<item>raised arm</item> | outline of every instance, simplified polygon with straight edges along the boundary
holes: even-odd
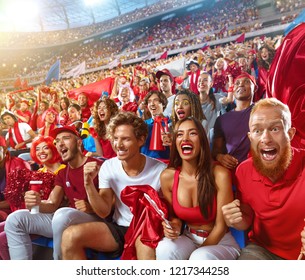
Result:
[[[111,212],[113,204],[114,198],[114,193],[111,188],[102,188],[99,192],[97,191],[93,181],[98,174],[100,167],[98,163],[94,161],[95,162],[87,162],[84,166],[84,184],[87,194],[89,202],[94,212],[99,216],[103,218],[107,217]]]

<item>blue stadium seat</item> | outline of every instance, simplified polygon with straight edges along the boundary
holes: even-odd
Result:
[[[105,254],[104,253],[89,249],[87,249],[86,252],[88,259],[107,260],[119,260],[120,258],[121,257],[111,258]],[[42,236],[37,236],[37,238],[35,237],[33,238],[32,243],[39,246],[46,247],[53,249],[53,239]]]
[[[44,247],[53,248],[53,239],[42,236],[38,236],[38,237],[33,239],[32,242],[33,244]]]
[[[240,248],[244,248],[246,246],[247,240],[247,232],[245,231],[237,230],[233,228],[230,227],[230,230],[232,235],[235,239],[238,244],[239,244]]]

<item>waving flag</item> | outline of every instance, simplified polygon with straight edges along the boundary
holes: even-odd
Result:
[[[303,22],[305,22],[305,10],[304,8],[297,18],[294,19],[288,27],[284,30],[284,34],[285,36],[299,24]]]
[[[53,80],[57,80],[57,82],[60,78],[60,60],[57,60],[50,68],[47,74],[45,83],[47,84],[45,85],[49,85]]]
[[[68,97],[72,99],[77,100],[78,96],[81,92],[86,94],[88,98],[89,106],[92,106],[94,102],[96,102],[104,93],[104,96],[106,91],[108,94],[112,92],[112,90],[114,83],[114,78],[109,77],[102,80],[89,84],[86,85],[79,88],[74,88],[76,89],[71,90],[67,93]]]
[[[243,43],[245,40],[245,33],[242,33],[236,40],[235,39],[236,43]]]
[[[166,64],[156,67],[156,70],[168,69],[174,77],[178,76],[183,75],[184,71],[185,71],[186,59],[187,58],[183,57],[179,59]]]
[[[156,60],[163,59],[167,59],[168,55],[168,51],[166,50],[165,52],[160,55],[160,56],[156,58]]]
[[[20,76],[18,76],[14,83],[14,88],[16,88],[17,89],[22,87],[22,84]]]
[[[108,64],[108,68],[111,69],[112,69],[121,65],[121,63],[119,59],[117,58],[115,59]]]
[[[86,62],[84,61],[78,65],[74,68],[72,69],[68,72],[67,72],[66,76],[68,77],[73,76],[71,77],[75,78],[83,74],[85,74],[86,66]]]
[[[209,48],[210,46],[209,47],[208,43],[204,43],[203,47],[201,49],[203,52]]]

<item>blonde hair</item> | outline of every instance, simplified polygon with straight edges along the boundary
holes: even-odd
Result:
[[[224,64],[223,69],[224,70],[228,69],[227,68],[227,61],[223,58],[221,57],[217,59],[214,65],[214,66],[218,71],[218,63],[219,61],[223,61],[223,66]]]
[[[265,98],[258,101],[253,107],[251,111],[250,118],[250,122],[252,118],[252,117],[256,111],[262,108],[268,108],[273,109],[277,107],[282,111],[282,117],[284,124],[286,128],[287,129],[291,128],[291,114],[290,110],[288,106],[277,99],[272,97],[273,98]]]

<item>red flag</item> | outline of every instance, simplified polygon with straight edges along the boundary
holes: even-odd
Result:
[[[107,78],[97,82],[92,83],[76,89],[74,89],[68,92],[68,97],[77,100],[77,98],[80,93],[84,93],[88,95],[89,106],[91,106],[101,97],[103,92],[108,92],[109,96],[111,94],[113,85],[114,83],[114,79],[110,77]]]
[[[206,42],[201,49],[203,52],[209,48],[210,47]]]
[[[287,104],[291,112],[292,126],[296,128],[296,133],[293,138],[292,142],[292,146],[303,148],[305,147],[305,128],[304,124],[305,114],[305,83],[304,79],[305,59],[305,35],[304,31],[305,27],[305,23],[301,23],[287,34],[279,48],[277,50],[270,67],[266,88],[267,97],[274,97],[286,104]]]
[[[243,43],[245,40],[245,33],[242,33],[236,40],[235,39],[236,43]]]
[[[166,51],[158,58],[161,59],[167,59],[168,55],[168,52]]]
[[[227,27],[225,26],[218,32],[221,34],[222,34],[226,31]]]
[[[28,88],[28,84],[27,79],[24,79],[22,83],[22,87],[21,85],[22,89],[24,89]]]
[[[19,76],[14,83],[14,88],[21,88],[22,86],[21,80],[20,76]]]

